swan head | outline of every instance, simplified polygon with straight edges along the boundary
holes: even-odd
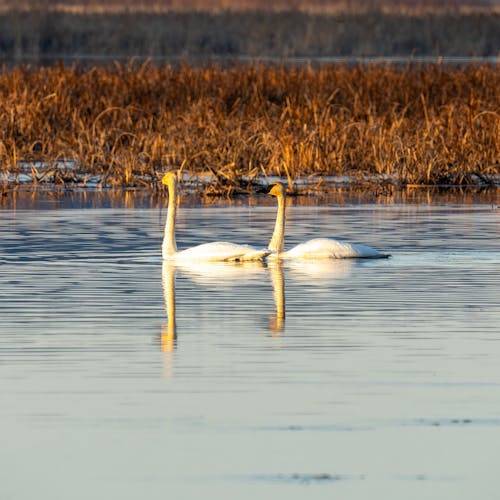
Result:
[[[177,181],[177,174],[174,172],[167,172],[162,178],[161,183],[169,187],[175,185]]]
[[[284,184],[280,182],[274,182],[270,184],[271,187],[268,194],[272,196],[279,197],[284,197],[286,192],[286,188]]]

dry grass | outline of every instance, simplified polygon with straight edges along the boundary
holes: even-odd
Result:
[[[406,185],[492,183],[500,172],[500,104],[498,98],[500,67],[483,65],[454,69],[435,65],[400,68],[389,66],[290,68],[255,65],[226,68],[177,67],[129,64],[89,70],[60,67],[32,69],[26,68],[3,69],[0,78],[0,172],[15,174],[29,167],[40,181],[49,180],[59,184],[70,183],[77,178],[75,169],[62,167],[55,162],[73,161],[77,171],[87,176],[100,175],[99,186],[156,186],[162,171],[181,168],[185,173],[210,175],[208,192],[229,194],[257,191],[260,176],[282,176],[292,184],[299,178],[332,175],[351,176],[364,182]],[[39,161],[50,165],[41,170]]]

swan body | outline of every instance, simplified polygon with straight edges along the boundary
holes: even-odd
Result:
[[[175,236],[175,222],[177,191],[177,175],[173,172],[168,172],[162,179],[162,183],[167,185],[169,196],[167,218],[162,246],[162,259],[177,262],[216,262],[225,261],[227,262],[254,261],[262,260],[272,252],[267,249],[257,249],[247,245],[236,244],[231,242],[213,242],[203,244],[180,251],[177,251]]]
[[[163,259],[174,260],[177,262],[232,262],[257,261],[262,260],[271,253],[269,250],[261,249],[256,249],[250,246],[228,242],[212,242],[203,244],[170,254],[164,255]]]
[[[312,239],[304,243],[299,244],[288,251],[279,254],[279,258],[290,259],[324,259],[331,258],[335,259],[358,258],[378,258],[382,256],[377,250],[362,244],[353,244],[325,238]]]
[[[284,251],[285,206],[286,190],[285,186],[281,182],[273,183],[269,194],[276,197],[278,201],[278,208],[275,228],[269,246],[269,250],[273,253],[268,257],[271,259],[301,259],[305,260],[328,259],[369,258],[388,258],[389,254],[384,254],[366,245],[342,242],[334,239],[324,238],[316,238],[300,244],[287,251]]]

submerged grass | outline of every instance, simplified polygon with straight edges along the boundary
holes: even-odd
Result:
[[[260,176],[287,177],[290,186],[303,177],[347,176],[369,184],[422,185],[495,183],[500,172],[500,104],[497,93],[500,86],[500,66],[485,65],[456,68],[433,65],[409,65],[403,68],[388,65],[297,67],[251,65],[202,67],[138,65],[130,64],[89,69],[67,67],[2,69],[0,75],[0,168],[5,184],[18,181],[20,173],[29,173],[36,182],[73,183],[86,184],[96,177],[98,186],[156,186],[164,170],[182,169],[183,173],[208,177],[203,189],[209,194],[232,194],[256,191]]]

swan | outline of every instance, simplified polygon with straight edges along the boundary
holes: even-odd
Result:
[[[273,182],[269,194],[276,197],[278,202],[277,216],[274,231],[268,247],[271,252],[269,258],[278,259],[328,259],[363,258],[388,258],[390,255],[382,253],[370,247],[360,244],[354,244],[338,241],[333,239],[321,238],[312,239],[304,243],[299,244],[288,251],[284,251],[285,208],[286,190],[285,186],[280,182]]]
[[[177,174],[174,172],[167,172],[162,179],[162,183],[168,187],[169,198],[166,224],[162,247],[162,255],[163,259],[177,262],[188,261],[231,261],[233,262],[262,260],[272,252],[266,249],[257,249],[247,245],[236,244],[229,242],[213,242],[203,244],[180,251],[177,251],[175,236],[175,223],[177,192]]]

